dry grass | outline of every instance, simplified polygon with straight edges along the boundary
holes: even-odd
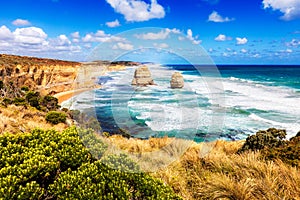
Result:
[[[60,123],[61,124],[56,125],[52,125],[46,122],[45,117],[45,113],[39,111],[33,108],[25,108],[22,106],[8,105],[10,106],[6,107],[1,106],[0,109],[0,133],[8,132],[13,133],[25,132],[29,132],[33,129],[38,127],[46,129],[50,129],[53,128],[59,131],[61,131],[68,127],[68,125]]]
[[[267,199],[300,199],[300,170],[287,165],[279,161],[266,161],[262,159],[259,152],[250,152],[239,155],[235,153],[242,145],[244,141],[232,142],[219,141],[211,143],[202,143],[198,144],[185,141],[185,140],[166,138],[145,140],[127,139],[120,137],[113,137],[109,140],[119,148],[131,153],[132,158],[132,152],[139,154],[139,163],[146,164],[140,161],[148,158],[148,164],[153,162],[153,165],[150,164],[153,169],[160,169],[152,174],[172,186],[175,192],[179,194],[185,199],[229,199],[238,200]],[[151,158],[151,156],[158,156],[159,158]],[[164,165],[156,164],[161,161]],[[156,154],[149,154],[149,152],[156,152]],[[153,168],[154,164],[160,166]],[[170,163],[170,156],[173,160]],[[158,149],[161,149],[160,153]],[[163,166],[168,166],[161,168]]]

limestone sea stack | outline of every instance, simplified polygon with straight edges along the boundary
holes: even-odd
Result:
[[[185,87],[184,86],[184,80],[182,74],[178,72],[175,72],[172,76],[170,83],[172,89],[181,88]]]
[[[153,85],[155,84],[151,76],[151,75],[150,71],[147,66],[142,66],[140,67],[135,70],[134,77],[132,81],[132,85],[142,86]]]

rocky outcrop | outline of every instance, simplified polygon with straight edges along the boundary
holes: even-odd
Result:
[[[132,81],[132,85],[142,86],[153,85],[155,84],[151,76],[151,73],[147,66],[142,66],[138,68],[135,71],[134,75],[134,79]]]
[[[59,93],[73,90],[93,88],[98,87],[97,78],[109,71],[123,70],[128,66],[136,66],[141,64],[139,63],[128,61],[116,61],[118,62],[101,61],[87,62],[83,63],[50,59],[22,56],[9,55],[5,54],[0,54],[0,80],[6,82],[4,83],[13,82],[18,87],[27,86],[32,90],[38,91],[43,95],[48,95],[46,94],[54,95]]]
[[[17,87],[27,86],[33,90],[37,90],[44,95],[49,94],[54,94],[68,90],[74,87],[74,80],[76,79],[78,71],[82,63],[65,61],[50,59],[44,59],[31,57],[0,54],[0,80],[2,80],[5,82],[13,82]]]
[[[183,88],[184,86],[184,80],[182,74],[178,72],[175,72],[172,76],[170,83],[170,85],[172,89],[179,88]]]

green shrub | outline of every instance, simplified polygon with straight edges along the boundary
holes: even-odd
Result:
[[[58,101],[58,99],[52,96],[48,95],[47,95],[44,97],[43,98],[41,105],[45,107],[50,111],[55,110],[59,108]]]
[[[26,102],[24,98],[21,97],[17,97],[13,99],[12,103],[18,106],[21,106],[26,104]]]
[[[22,85],[21,90],[27,92],[29,91],[29,87],[27,86],[23,86]]]
[[[54,184],[50,186],[50,191],[59,199],[125,199],[123,200],[132,199],[173,199],[181,199],[167,186],[159,180],[154,178],[147,174],[143,173],[128,173],[128,169],[133,171],[138,169],[138,166],[125,155],[123,154],[119,156],[115,155],[111,156],[97,162],[82,165],[77,171],[73,171],[69,170],[62,173],[59,178]],[[65,184],[67,183],[73,183],[71,184]]]
[[[278,159],[290,165],[300,167],[300,134],[298,131],[297,135],[289,140],[284,140],[287,131],[279,129],[272,128],[265,131],[260,131],[253,135],[248,137],[242,148],[238,150],[238,153],[241,153],[245,151],[251,150],[253,151],[260,150],[262,157],[267,160],[274,160]]]
[[[34,130],[30,133],[16,134],[18,135],[6,134],[0,136],[0,199],[38,199],[46,195],[52,196],[47,191],[48,186],[53,183],[56,178],[61,171],[65,171],[69,168],[75,170],[84,163],[88,163],[92,160],[91,155],[82,143],[78,135],[76,128],[71,127],[61,133],[51,130],[46,131],[39,129]]]
[[[254,135],[249,136],[246,140],[246,141],[242,147],[238,152],[239,153],[249,150],[253,150],[253,151],[257,150],[261,150],[265,148],[277,147],[284,144],[286,142],[283,140],[286,136],[286,130],[271,128],[265,131],[259,131]]]
[[[90,130],[82,130],[72,127],[60,132],[53,130],[46,131],[39,129],[34,130],[30,133],[16,134],[17,135],[5,134],[0,136],[0,199],[180,199],[172,190],[161,181],[143,173],[127,173],[122,169],[136,169],[137,167],[126,155],[116,156],[109,156],[101,160],[96,161],[93,157],[82,141],[85,140],[87,145],[97,144],[97,148],[102,155],[106,149],[106,145]],[[119,163],[123,163],[120,168]]]
[[[288,141],[286,141],[286,144],[278,147],[270,148],[266,148],[262,151],[262,155],[263,155],[265,159],[270,160],[279,159],[288,164],[293,166],[300,167],[300,134],[297,134],[296,136],[292,138]]]
[[[66,114],[65,114],[61,112],[53,111],[51,111],[47,113],[45,118],[47,122],[48,122],[55,125],[56,124],[61,123],[65,123],[66,121]]]
[[[36,109],[40,109],[40,98],[41,98],[39,93],[37,92],[30,91],[26,94],[25,98],[28,103],[33,107],[38,108]]]
[[[2,105],[7,106],[13,103],[13,101],[9,98],[4,98],[2,101]]]

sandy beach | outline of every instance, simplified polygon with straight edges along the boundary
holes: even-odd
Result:
[[[95,85],[95,87],[89,88],[84,88],[72,90],[59,93],[54,95],[54,98],[55,96],[58,100],[59,105],[60,104],[65,101],[66,101],[74,96],[79,94],[83,92],[89,91],[94,89],[98,89],[102,87],[99,85]]]
[[[85,65],[86,67],[82,70],[78,72],[78,74],[77,81],[81,80],[80,86],[78,86],[78,88],[71,90],[58,93],[54,95],[53,96],[57,98],[59,104],[83,92],[101,88],[101,85],[97,84],[95,81],[96,78],[104,75],[109,72],[116,71],[124,70],[129,66],[121,65],[100,65],[102,66],[97,65],[96,64],[91,62],[92,63],[86,63]]]

